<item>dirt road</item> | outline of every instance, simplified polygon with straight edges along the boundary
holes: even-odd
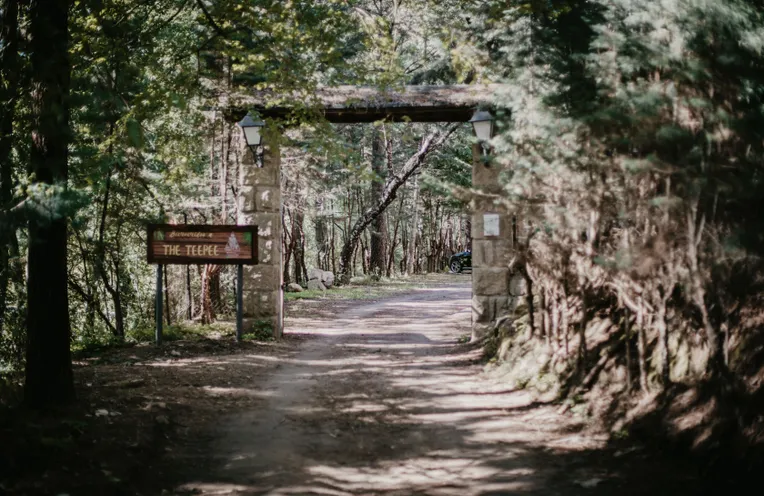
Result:
[[[470,285],[467,277],[454,277],[455,282],[378,302],[359,302],[334,316],[331,312],[287,321],[287,331],[311,334],[316,338],[303,340],[294,354],[272,360],[264,377],[241,393],[261,397],[263,406],[245,414],[227,415],[221,411],[207,456],[211,460],[208,473],[187,474],[176,490],[210,495],[289,494],[355,495],[364,494],[490,495],[509,494],[569,495],[574,494],[697,494],[692,476],[636,449],[606,448],[604,436],[589,435],[582,424],[557,414],[554,406],[534,403],[530,393],[509,390],[507,385],[483,376],[478,350],[457,341],[470,330]],[[269,357],[240,355],[239,366],[261,367]]]

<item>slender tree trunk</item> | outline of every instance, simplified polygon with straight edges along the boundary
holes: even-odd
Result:
[[[192,290],[191,265],[186,265],[186,290],[188,307],[187,308],[187,315],[189,321],[193,320],[194,310],[194,302]],[[184,223],[188,224],[187,214],[184,213]]]
[[[413,200],[412,204],[413,212],[413,217],[409,239],[409,249],[407,253],[407,266],[405,271],[407,275],[413,274],[415,270],[416,250],[417,240],[419,229],[419,210],[418,206],[419,200],[419,189],[418,174],[415,174],[413,181]]]
[[[27,309],[28,307],[25,401],[31,407],[43,407],[65,403],[75,398],[70,348],[71,333],[69,315],[67,281],[67,215],[62,215],[30,219],[29,229]],[[68,56],[69,33],[68,27],[70,0],[30,0],[30,21],[32,82],[31,103],[33,119],[33,129],[30,165],[37,181],[45,184],[66,187],[68,175],[68,147],[70,138],[69,105],[70,66]]]
[[[647,353],[647,340],[645,326],[645,321],[644,308],[642,302],[639,302],[639,306],[636,319],[637,331],[638,358],[640,387],[644,394],[649,392],[648,372]]]
[[[201,323],[204,325],[209,325],[214,322],[215,316],[211,296],[211,287],[210,289],[213,267],[215,266],[209,265],[202,266],[201,281]]]
[[[704,220],[700,220],[700,227],[698,227],[697,210],[697,205],[694,205],[687,214],[687,230],[688,236],[687,257],[690,269],[691,292],[692,300],[700,312],[708,348],[708,358],[706,368],[707,373],[714,378],[727,377],[728,371],[724,358],[723,335],[712,323],[705,299],[706,294],[703,280],[700,272],[697,248],[703,235]]]
[[[535,314],[534,295],[533,291],[534,289],[534,285],[529,273],[527,267],[523,271],[523,276],[525,280],[526,284],[526,303],[528,308],[529,324],[529,333],[530,337],[533,337],[535,333]]]
[[[329,262],[329,251],[325,211],[325,200],[322,198],[317,198],[315,202],[316,212],[314,223],[316,246],[317,250],[316,257],[316,266],[320,269],[326,271],[331,269]]]
[[[19,64],[18,0],[0,0],[0,9],[3,13],[0,23],[0,39],[2,43],[0,50],[0,209],[9,209],[13,196],[13,164],[11,158],[11,153],[13,146],[13,129],[18,92]],[[10,221],[0,222],[0,336],[3,335],[8,297],[8,286],[11,269],[10,265],[11,237],[15,237],[15,227]]]
[[[579,326],[579,349],[578,358],[580,371],[584,373],[587,357],[586,328],[588,327],[588,318],[589,306],[588,304],[589,300],[588,289],[586,285],[582,289],[582,317]]]
[[[164,282],[163,286],[164,286],[165,311],[167,326],[172,325],[171,313],[170,296],[169,284],[168,277],[169,267],[165,265],[163,272]]]
[[[540,326],[541,332],[549,349],[551,350],[550,320],[549,313],[547,292],[546,288],[542,286],[539,291],[540,297],[540,313],[541,321]]]
[[[633,368],[632,359],[632,343],[631,320],[628,309],[625,309],[623,319],[624,333],[626,360],[626,377],[627,391],[631,391],[633,388],[633,377],[632,372]]]
[[[551,325],[551,332],[553,339],[554,337],[555,348],[559,350],[561,346],[560,323],[560,304],[554,290],[550,290],[547,301],[551,308],[551,316],[552,320]]]
[[[95,263],[96,271],[102,282],[114,305],[115,319],[116,326],[114,327],[115,337],[122,339],[125,337],[123,312],[119,287],[119,275],[117,270],[115,270],[115,284],[112,286],[106,266],[107,260],[105,233],[108,215],[111,187],[111,173],[109,173],[106,179],[104,197],[99,228],[99,235]],[[112,260],[116,267],[118,263],[119,253]],[[110,136],[113,131],[113,123],[110,128]]]
[[[307,279],[307,271],[305,265],[305,244],[303,227],[304,219],[304,212],[301,205],[297,204],[293,213],[292,232],[292,236],[294,267],[294,281],[299,284],[305,284]]]
[[[386,258],[387,224],[385,214],[376,215],[371,224],[370,255],[369,270],[373,275],[380,276],[386,273]],[[382,203],[387,173],[385,165],[385,142],[383,134],[375,128],[372,144],[372,168],[373,176],[371,184],[371,204],[376,205]]]
[[[668,333],[666,318],[666,302],[661,296],[657,302],[657,306],[655,314],[655,327],[657,328],[659,339],[660,369],[661,381],[664,388],[670,384],[670,359]]]
[[[221,265],[214,265],[210,277],[209,285],[210,291],[210,299],[212,307],[212,312],[213,322],[215,319],[217,314],[225,310],[225,305],[222,299],[222,294],[220,282],[221,269]]]
[[[223,147],[224,151],[220,162],[219,185],[219,193],[221,201],[221,224],[228,224],[228,190],[229,164],[231,157],[233,125],[224,121],[223,125],[225,130],[225,139]]]
[[[287,229],[287,218],[288,216],[292,227],[294,224],[294,218],[289,208],[285,205],[284,209],[284,213],[282,216],[282,236],[283,258],[283,280],[285,286],[292,283],[290,269],[291,260],[294,249],[294,245],[293,228]]]
[[[336,250],[336,237],[335,239],[336,232],[336,228],[333,216],[331,220],[330,239],[330,253],[332,272],[336,274],[337,273]],[[332,200],[330,207],[331,212],[335,211],[334,210],[334,203]]]
[[[398,242],[398,237],[399,229],[401,221],[403,209],[403,196],[399,201],[398,215],[395,222],[392,240],[389,246],[389,253],[386,272],[386,277],[391,277],[392,275],[395,257],[395,253]]]

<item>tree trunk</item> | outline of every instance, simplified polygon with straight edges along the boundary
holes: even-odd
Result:
[[[330,239],[330,255],[332,272],[336,274],[337,272],[336,242],[336,228],[333,216],[331,220]],[[330,207],[332,213],[334,208],[334,203],[332,200]]]
[[[287,224],[286,220],[288,215],[289,216],[292,227],[294,223],[294,218],[290,213],[290,209],[285,206],[281,221],[282,225],[283,274],[283,282],[285,287],[292,283],[290,271],[290,266],[292,254],[294,247],[294,239],[292,236],[292,229],[287,229]]]
[[[191,270],[190,265],[186,265],[186,288],[188,304],[187,313],[188,319],[189,321],[193,320],[194,308],[194,301],[192,292],[191,275]]]
[[[0,9],[4,13],[0,22],[0,39],[3,45],[0,55],[0,101],[0,206],[4,209],[9,208],[13,197],[13,164],[11,158],[11,153],[13,146],[13,129],[16,104],[18,96],[18,79],[19,75],[18,64],[19,37],[18,26],[18,0],[0,0]],[[0,336],[3,335],[8,296],[8,287],[10,271],[11,236],[15,238],[15,226],[7,221],[0,224]]]
[[[165,266],[163,271],[164,283],[164,293],[165,305],[164,303],[166,320],[168,326],[172,325],[171,315],[170,300],[169,282],[168,279],[169,266]]]
[[[111,185],[111,171],[106,178],[104,197],[99,230],[99,234],[95,262],[96,271],[112,300],[114,307],[116,326],[112,329],[116,338],[123,339],[125,335],[123,313],[119,288],[119,275],[118,270],[115,270],[115,284],[112,286],[106,267],[107,260],[105,234],[106,224],[108,215]],[[115,268],[118,267],[119,252],[116,257],[112,257]],[[110,129],[110,136],[113,131],[113,123]]]
[[[625,309],[623,319],[625,348],[626,358],[626,377],[627,391],[631,391],[633,389],[632,362],[632,339],[630,315],[628,309]]]
[[[297,204],[293,213],[292,231],[293,257],[293,269],[294,281],[299,284],[305,284],[307,279],[307,271],[305,265],[305,243],[303,227],[304,219],[304,212],[300,204]]]
[[[666,320],[667,306],[667,297],[664,291],[658,291],[658,298],[656,299],[655,324],[659,338],[660,370],[661,381],[664,388],[670,384],[670,358],[668,334],[668,329]]]
[[[688,245],[687,256],[690,269],[691,292],[692,300],[700,312],[708,348],[708,358],[706,366],[707,373],[714,378],[726,377],[729,371],[724,359],[723,337],[721,331],[713,326],[705,300],[705,287],[699,267],[697,248],[703,235],[703,220],[700,228],[696,227],[697,221],[697,205],[694,205],[687,214]]]
[[[186,265],[186,290],[188,303],[187,314],[189,321],[193,320],[194,310],[194,301],[192,292],[191,265]],[[187,214],[184,213],[184,223],[188,224]]]
[[[326,271],[330,270],[329,257],[329,251],[327,235],[326,219],[324,209],[325,204],[323,198],[317,198],[315,203],[316,213],[314,220],[314,227],[317,253],[316,254],[316,266],[322,270]]]
[[[390,176],[386,183],[381,196],[381,202],[373,205],[366,209],[354,224],[343,247],[340,255],[339,282],[345,284],[349,282],[351,270],[351,260],[361,234],[371,222],[384,212],[388,205],[393,201],[400,186],[423,164],[430,153],[444,144],[450,135],[456,130],[458,126],[451,126],[445,130],[433,133],[423,140],[417,152],[410,158],[399,172]]]
[[[214,265],[211,273],[209,282],[210,294],[210,299],[212,307],[213,322],[217,315],[225,310],[225,305],[222,299],[222,293],[220,283],[221,270],[222,266],[218,265]]]
[[[70,347],[71,332],[69,316],[67,282],[67,217],[64,211],[55,216],[31,218],[29,227],[27,309],[28,307],[25,401],[31,407],[53,406],[71,401],[75,398]],[[30,21],[32,82],[31,103],[33,132],[29,167],[38,182],[66,187],[68,175],[68,147],[70,136],[68,108],[70,73],[68,54],[68,25],[70,0],[31,0],[30,5]]]
[[[391,278],[393,271],[396,248],[398,243],[398,236],[403,210],[403,196],[399,201],[398,215],[396,216],[393,234],[391,242],[389,246],[389,253],[386,271],[386,276]]]
[[[213,323],[215,317],[211,297],[211,289],[210,287],[213,265],[206,265],[202,267],[201,280],[201,323],[204,325],[209,325]]]
[[[587,285],[582,288],[582,316],[579,325],[579,337],[578,360],[580,372],[584,373],[587,357],[586,329],[588,326],[588,317],[589,309],[588,298],[589,298]]]
[[[414,176],[413,185],[414,194],[412,203],[413,211],[413,219],[411,227],[411,233],[409,237],[409,247],[406,258],[407,258],[406,275],[410,275],[414,273],[415,267],[416,248],[419,226],[419,211],[418,207],[419,197],[419,193],[418,174]]]
[[[381,214],[376,216],[371,223],[370,256],[369,269],[370,273],[376,276],[381,276],[386,273],[387,249],[387,225],[385,215]],[[383,134],[376,127],[372,140],[372,168],[373,176],[371,184],[371,204],[376,205],[382,202],[387,173],[385,165],[385,143]]]
[[[551,342],[549,326],[549,317],[547,297],[547,293],[546,288],[542,286],[539,291],[540,299],[540,331],[545,340],[546,343],[551,351]]]
[[[647,353],[647,340],[645,326],[644,308],[642,303],[640,301],[636,319],[637,331],[638,358],[640,387],[644,394],[649,392],[648,372]]]
[[[529,336],[533,337],[535,333],[535,316],[536,312],[535,310],[533,290],[534,290],[534,285],[527,267],[525,267],[522,274],[526,282],[526,304],[528,309],[529,323]]]

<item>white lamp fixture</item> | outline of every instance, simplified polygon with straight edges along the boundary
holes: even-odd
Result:
[[[473,125],[473,129],[476,137],[482,144],[488,141],[493,137],[494,125],[494,119],[492,115],[489,111],[481,110],[477,110],[469,122]]]
[[[262,144],[262,129],[266,124],[262,121],[255,121],[249,113],[238,123],[244,134],[245,141],[255,157],[257,166],[262,168],[262,154],[258,152],[258,151]]]

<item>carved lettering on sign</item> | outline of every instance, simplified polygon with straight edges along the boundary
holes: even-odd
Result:
[[[164,264],[257,264],[257,226],[240,226],[220,225],[216,226],[194,225],[166,225],[149,225],[147,235],[147,257],[149,263]]]

